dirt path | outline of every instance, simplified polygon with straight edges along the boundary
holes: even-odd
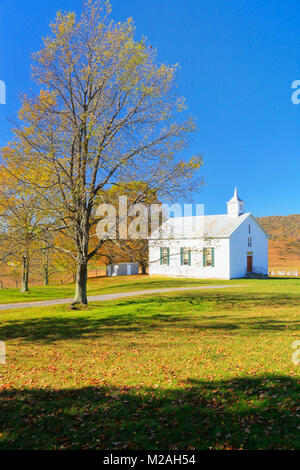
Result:
[[[234,287],[245,287],[245,285],[210,285],[206,286],[184,287],[179,287],[158,289],[139,291],[108,294],[88,296],[88,302],[100,301],[113,300],[121,298],[145,295],[164,293],[164,292],[181,291],[201,290],[210,289],[220,289]],[[40,307],[56,305],[65,304],[71,304],[74,298],[66,298],[64,299],[58,299],[39,301],[35,301],[23,303],[0,304],[0,310],[4,310],[20,308]]]

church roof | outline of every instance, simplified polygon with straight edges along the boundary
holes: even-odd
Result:
[[[231,236],[231,235],[237,228],[251,213],[245,213],[236,218],[226,214],[224,215],[211,215],[204,216],[204,236],[207,237],[226,238]]]
[[[162,226],[162,238],[195,238],[193,237],[202,238],[229,238],[242,222],[252,214],[248,212],[236,217],[225,214],[184,217],[170,218]],[[183,233],[182,237],[179,235]],[[151,238],[156,238],[152,236]]]

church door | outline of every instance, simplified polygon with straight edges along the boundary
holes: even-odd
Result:
[[[247,273],[251,273],[253,268],[253,259],[252,254],[248,254],[247,257]]]

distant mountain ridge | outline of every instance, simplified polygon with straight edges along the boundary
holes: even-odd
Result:
[[[291,240],[300,241],[300,214],[292,214],[294,215],[282,216],[276,216],[258,217],[257,219],[270,236],[271,240]]]

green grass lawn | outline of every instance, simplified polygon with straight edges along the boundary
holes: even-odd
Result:
[[[237,280],[227,281],[195,279],[174,278],[160,277],[150,277],[146,275],[139,275],[137,276],[103,277],[93,278],[88,280],[88,295],[92,295],[143,290],[161,288],[194,286],[212,284],[234,284],[246,281]],[[32,287],[29,293],[21,294],[19,289],[0,289],[0,304],[9,303],[34,301],[43,300],[73,297],[75,290],[75,284],[67,284],[65,285],[53,285],[36,287]]]
[[[67,305],[0,312],[0,339],[7,342],[7,363],[0,366],[0,449],[293,449],[300,449],[300,432],[299,427],[300,405],[299,367],[292,363],[292,342],[299,338],[300,280],[247,280],[244,287],[218,290],[176,292],[90,304],[87,310],[73,311]],[[128,279],[118,279],[118,291],[128,285]],[[154,278],[148,282],[159,282],[159,287],[168,287]]]

